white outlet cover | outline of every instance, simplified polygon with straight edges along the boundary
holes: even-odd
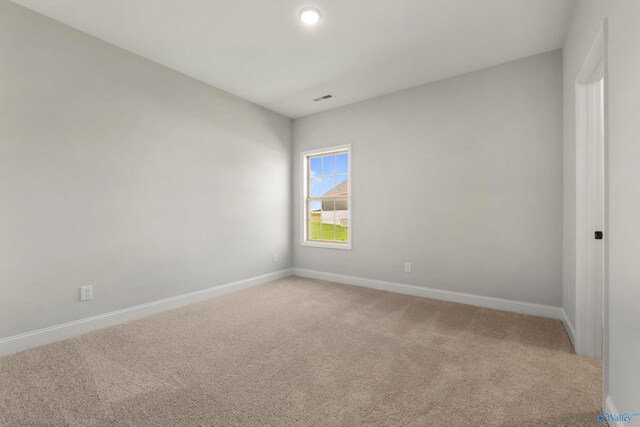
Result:
[[[407,273],[411,273],[412,271],[412,266],[411,262],[405,262],[405,272]]]
[[[90,286],[82,286],[80,289],[80,300],[83,301],[89,300],[93,299],[92,290],[92,286],[88,285]]]

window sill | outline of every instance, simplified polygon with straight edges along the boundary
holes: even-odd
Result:
[[[304,241],[300,244],[303,246],[330,249],[351,250],[351,243],[340,243],[320,242],[308,241]]]

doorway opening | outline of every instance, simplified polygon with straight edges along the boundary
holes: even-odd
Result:
[[[607,139],[605,41],[606,21],[594,43],[576,80],[576,237],[575,324],[575,348],[577,353],[586,356],[606,359],[607,283]]]

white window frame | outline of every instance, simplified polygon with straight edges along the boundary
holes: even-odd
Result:
[[[351,250],[352,246],[352,231],[353,227],[352,218],[353,214],[352,197],[352,182],[351,178],[352,172],[352,149],[351,144],[342,145],[329,147],[301,152],[302,184],[301,212],[302,226],[302,232],[301,245],[311,247],[325,248],[347,250]],[[308,205],[307,201],[308,197],[308,158],[325,154],[337,151],[344,151],[346,150],[348,154],[348,173],[347,177],[348,183],[348,195],[347,199],[349,208],[348,225],[348,242],[333,242],[309,240],[307,231],[308,223]]]

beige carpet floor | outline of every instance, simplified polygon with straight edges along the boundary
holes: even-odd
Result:
[[[560,321],[551,320],[343,285],[292,277],[63,341],[0,358],[0,426],[226,426],[239,425],[360,426],[580,426],[597,425],[601,388],[601,362],[575,355]]]

